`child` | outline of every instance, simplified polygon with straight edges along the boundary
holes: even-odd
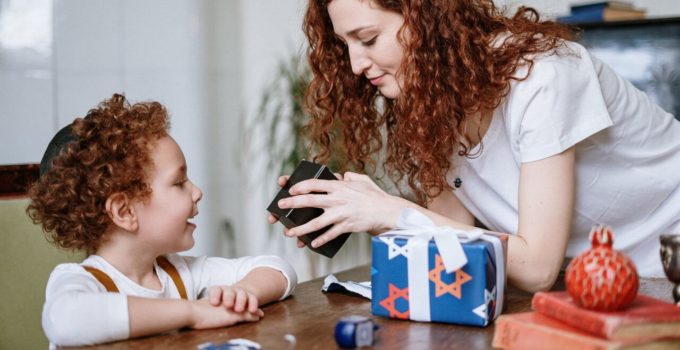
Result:
[[[147,102],[130,105],[122,95],[117,94],[57,133],[50,143],[40,165],[40,178],[29,190],[31,201],[27,211],[34,222],[41,224],[50,241],[61,248],[86,250],[91,255],[80,264],[61,264],[54,269],[48,281],[42,319],[43,328],[52,345],[70,346],[101,343],[159,333],[186,327],[197,329],[223,327],[246,321],[257,321],[264,315],[259,306],[288,297],[296,284],[297,275],[288,263],[275,256],[246,257],[238,259],[181,256],[174,253],[187,250],[195,244],[192,234],[197,225],[189,221],[198,214],[197,204],[202,196],[201,190],[188,179],[184,155],[175,140],[168,135],[169,123],[165,108],[157,102]]]

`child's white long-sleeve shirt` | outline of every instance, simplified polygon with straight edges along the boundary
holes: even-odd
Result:
[[[100,256],[91,255],[80,264],[71,263],[58,265],[51,274],[46,289],[46,301],[43,309],[42,320],[43,329],[52,346],[74,346],[96,344],[129,338],[129,320],[127,296],[134,296],[158,299],[167,298],[179,299],[180,295],[171,278],[163,269],[156,264],[155,268],[161,284],[161,290],[152,290],[141,286],[128,278]],[[239,281],[256,267],[268,267],[279,271],[286,277],[288,284],[281,300],[290,295],[297,283],[297,276],[292,266],[279,257],[273,256],[246,257],[235,259],[229,259],[214,257],[194,257],[171,254],[166,256],[178,271],[186,288],[188,299],[193,300],[199,299],[208,287],[218,285],[231,285]],[[120,293],[108,293],[103,285],[88,272],[83,269],[82,265],[92,266],[106,273],[114,282]]]

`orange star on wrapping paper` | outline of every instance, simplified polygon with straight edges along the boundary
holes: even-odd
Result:
[[[396,309],[396,300],[400,298],[407,300],[409,299],[408,292],[408,287],[401,289],[398,288],[392,284],[389,284],[389,297],[386,298],[380,301],[380,305],[389,311],[389,316],[395,318],[408,319],[409,315],[409,310],[401,312]]]
[[[455,281],[449,284],[442,281],[441,276],[443,271],[445,274],[445,267],[440,255],[437,254],[435,258],[435,266],[429,273],[429,277],[430,281],[434,282],[436,286],[435,292],[435,296],[439,297],[447,293],[449,293],[460,300],[462,296],[462,285],[472,280],[472,277],[461,269],[455,271]]]

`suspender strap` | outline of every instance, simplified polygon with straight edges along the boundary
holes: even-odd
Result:
[[[164,269],[169,275],[173,281],[182,299],[188,300],[185,286],[176,268],[168,261],[166,257],[162,256],[158,256],[156,261],[160,267]]]
[[[163,256],[159,256],[156,261],[159,266],[168,273],[175,285],[182,299],[188,300],[185,286],[176,268]],[[99,269],[89,266],[83,264],[83,268],[91,274],[105,287],[108,292],[118,293],[119,291],[112,279],[104,272]]]
[[[108,275],[102,271],[96,268],[89,266],[83,266],[83,268],[95,277],[101,284],[105,286],[106,290],[109,292],[118,293],[119,291],[112,279]]]

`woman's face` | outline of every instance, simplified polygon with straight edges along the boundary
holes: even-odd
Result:
[[[397,33],[404,23],[404,19],[401,14],[383,9],[376,4],[369,0],[332,0],[327,6],[328,11],[335,33],[347,46],[352,70],[354,74],[366,77],[373,85],[377,86],[382,95],[388,98],[396,98],[400,93],[402,84],[397,74],[405,50],[397,38]]]

